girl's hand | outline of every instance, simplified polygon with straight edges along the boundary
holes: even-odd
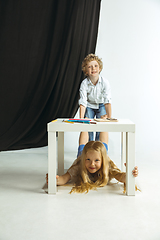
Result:
[[[138,167],[136,165],[134,169],[132,172],[133,176],[136,177],[138,176]],[[126,163],[123,164],[126,166]]]
[[[136,166],[132,172],[133,176],[136,177],[138,176],[138,167]]]
[[[46,182],[48,185],[48,172],[46,175]]]
[[[57,185],[60,185],[59,178],[61,176],[57,175],[56,174],[56,179]]]
[[[48,172],[46,175],[46,182],[48,185]],[[58,183],[59,177],[60,176],[56,175],[57,185]]]

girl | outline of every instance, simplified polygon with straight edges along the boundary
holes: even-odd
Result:
[[[113,177],[120,182],[124,183],[124,191],[125,193],[126,173],[120,171],[110,158],[108,157],[107,152],[108,147],[106,142],[108,138],[106,132],[101,132],[100,137],[101,141],[92,141],[85,143],[88,139],[88,133],[83,131],[80,135],[79,143],[78,156],[72,165],[64,175],[60,176],[56,175],[57,181],[57,185],[63,185],[71,179],[75,184],[70,193],[75,192],[81,193],[86,192],[92,189],[96,189],[98,187],[102,187],[106,185]],[[135,167],[132,173],[134,177],[138,177],[138,167]],[[48,174],[46,178],[48,184]]]

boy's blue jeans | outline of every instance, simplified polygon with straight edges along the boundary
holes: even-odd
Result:
[[[79,156],[82,154],[83,149],[85,145],[83,143],[81,146],[80,144],[78,148],[77,159],[78,157]],[[107,144],[103,142],[104,145],[106,149],[106,150],[108,154],[108,145]]]
[[[99,104],[99,109],[94,109],[87,107],[86,106],[85,116],[83,116],[89,118],[94,119],[95,115],[97,119],[98,118],[101,118],[101,116],[106,114],[106,112],[104,104]],[[93,132],[89,132],[89,141],[93,141]],[[99,134],[101,133],[97,132],[96,133],[95,141],[98,141],[99,139]]]

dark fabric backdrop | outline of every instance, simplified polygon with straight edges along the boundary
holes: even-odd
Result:
[[[47,146],[47,123],[56,118],[73,117],[78,108],[79,87],[83,77],[81,69],[81,63],[83,59],[87,54],[95,51],[97,35],[101,0],[22,0],[1,0],[0,3],[0,98],[0,150],[8,150]]]

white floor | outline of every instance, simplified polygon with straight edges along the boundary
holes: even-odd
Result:
[[[136,181],[142,192],[137,192],[135,197],[123,195],[123,190],[120,185],[111,185],[98,189],[98,191],[91,191],[87,194],[68,194],[72,186],[59,186],[57,195],[48,195],[43,189],[45,181],[45,175],[47,172],[47,147],[43,148],[16,151],[0,152],[0,240],[45,240],[55,239],[62,240],[66,239],[73,240],[95,240],[99,239],[104,240],[136,240],[160,240],[160,163],[158,155],[147,156],[145,153],[140,156],[136,155],[136,161],[139,168],[139,176]],[[75,157],[76,153],[65,153],[65,168],[69,167]],[[119,156],[109,156],[119,165],[120,165]]]

